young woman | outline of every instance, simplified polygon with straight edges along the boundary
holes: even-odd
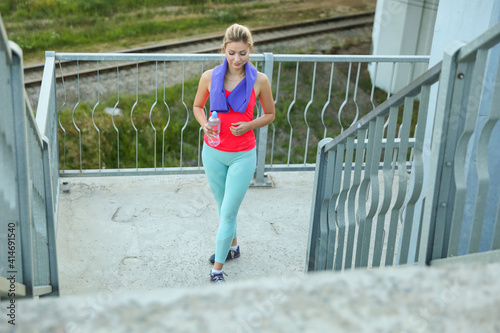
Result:
[[[266,75],[257,71],[253,65],[249,63],[249,55],[253,47],[252,37],[248,28],[237,23],[227,28],[221,49],[225,54],[224,63],[203,73],[200,79],[197,93],[194,101],[193,114],[205,132],[202,156],[203,164],[209,185],[218,205],[219,225],[217,233],[215,254],[209,259],[214,265],[210,275],[210,281],[216,283],[224,282],[223,267],[226,260],[240,257],[240,251],[236,236],[237,214],[254,173],[256,165],[256,140],[253,130],[267,125],[274,120],[275,111],[270,82]],[[203,107],[210,96],[210,112],[217,111],[217,115],[221,122],[220,135],[220,144],[215,147],[209,146],[208,140],[213,134],[206,117]],[[254,119],[254,106],[258,97],[263,109],[263,116]]]

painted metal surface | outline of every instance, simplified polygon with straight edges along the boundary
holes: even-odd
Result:
[[[376,267],[382,265],[398,265],[417,261],[422,264],[457,256],[464,216],[466,196],[475,193],[474,213],[467,254],[478,253],[480,244],[487,200],[496,200],[488,196],[489,176],[488,156],[491,134],[500,117],[500,67],[496,73],[492,87],[485,80],[487,64],[492,48],[500,43],[500,24],[497,24],[469,44],[455,43],[445,53],[443,62],[433,67],[354,124],[334,139],[324,139],[318,148],[314,195],[309,242],[311,249],[308,253],[306,270],[343,270],[355,267]],[[430,179],[427,188],[422,185],[423,163],[422,154],[429,103],[430,89],[434,83],[439,83],[436,117],[432,137]],[[479,141],[476,161],[478,181],[476,186],[471,186],[467,179],[468,161],[468,147],[476,134]],[[487,119],[481,129],[476,126],[484,91],[493,94]],[[493,238],[489,251],[498,250],[500,237],[499,216],[497,213]],[[410,250],[410,239],[416,224],[418,232],[417,250],[414,255]],[[415,204],[421,195],[425,195],[425,204],[422,214],[415,214]],[[352,142],[368,139],[367,144],[354,147]],[[334,265],[324,258],[335,258]],[[353,154],[356,158],[353,166]]]

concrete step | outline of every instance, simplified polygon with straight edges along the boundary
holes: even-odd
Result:
[[[5,318],[0,322],[0,332],[35,332],[496,332],[500,331],[499,313],[500,309],[500,263],[489,264],[460,264],[435,267],[410,266],[368,270],[358,270],[341,273],[329,272],[241,281],[219,285],[200,286],[189,288],[167,288],[143,292],[102,293],[46,299],[17,301],[16,326],[7,325]]]

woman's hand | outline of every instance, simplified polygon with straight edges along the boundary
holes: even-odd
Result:
[[[240,136],[244,134],[250,130],[252,130],[251,126],[250,126],[249,122],[235,122],[237,123],[232,123],[230,129],[231,133],[236,136]]]
[[[202,127],[204,131],[205,134],[210,138],[214,136],[215,134],[215,129],[209,125],[207,121]]]

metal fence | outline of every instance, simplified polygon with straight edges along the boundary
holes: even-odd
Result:
[[[498,129],[500,114],[500,23],[497,23],[482,35],[465,45],[459,43],[445,52],[443,59],[443,68],[440,80],[440,89],[437,102],[435,123],[432,135],[432,151],[429,169],[429,185],[423,213],[422,236],[419,257],[419,261],[428,263],[440,259],[492,251],[500,249],[500,178],[498,174],[500,163],[497,146],[500,135]]]
[[[55,243],[55,234],[57,215],[58,178],[58,158],[56,116],[39,112],[36,121],[25,93],[23,77],[22,52],[17,45],[7,40],[6,34],[0,19],[0,87],[1,113],[0,132],[0,208],[1,214],[0,283],[1,297],[58,295],[58,279]],[[46,101],[42,101],[41,106],[52,107],[56,101],[47,95]]]
[[[191,113],[198,80],[203,71],[219,63],[223,57],[219,54],[93,54],[48,52],[47,61],[58,75],[60,81],[57,86],[58,109],[52,108],[48,113],[59,113],[60,156],[61,176],[133,175],[163,173],[203,173],[201,159],[202,131]],[[393,93],[379,91],[372,85],[368,67],[374,68],[374,75],[388,74],[377,70],[379,63],[392,67],[391,76],[405,72],[407,82],[412,81],[415,64],[427,65],[428,56],[360,56],[322,55],[289,55],[265,53],[251,55],[251,60],[259,70],[268,75],[272,84],[277,114],[274,124],[257,131],[257,167],[253,185],[264,186],[270,184],[264,172],[272,170],[314,170],[316,144],[325,136],[338,134]],[[79,74],[92,69],[96,71],[90,78]],[[263,111],[257,106],[259,115]]]
[[[496,77],[492,83],[484,78],[489,74],[485,69],[490,49],[500,41],[500,23],[477,39],[446,54],[442,63],[437,64],[334,139],[326,138],[319,143],[317,154],[314,195],[312,208],[306,269],[310,271],[351,269],[355,267],[373,267],[417,262],[429,264],[432,260],[457,256],[462,226],[468,221],[464,216],[466,197],[472,196],[474,201],[471,232],[466,235],[469,247],[465,254],[478,252],[484,221],[493,217],[485,217],[486,207],[499,209],[498,196],[487,194],[490,181],[488,170],[498,171],[498,165],[488,165],[488,160],[498,152],[489,148],[492,131],[499,119],[500,103],[500,68],[496,69]],[[439,81],[439,90],[433,132],[426,138],[426,126],[428,115],[431,86]],[[476,163],[478,182],[476,188],[467,181],[467,171],[470,167],[471,150],[469,146],[473,136],[478,138]],[[487,251],[500,249],[500,211],[496,211],[495,224]],[[478,110],[487,98],[491,98],[484,126],[477,127]],[[431,158],[427,165],[422,153],[427,139],[432,139]],[[416,204],[420,197],[425,197],[423,212],[419,212]],[[416,251],[410,252],[411,238],[417,236]],[[424,185],[424,170],[428,167],[429,180]]]

